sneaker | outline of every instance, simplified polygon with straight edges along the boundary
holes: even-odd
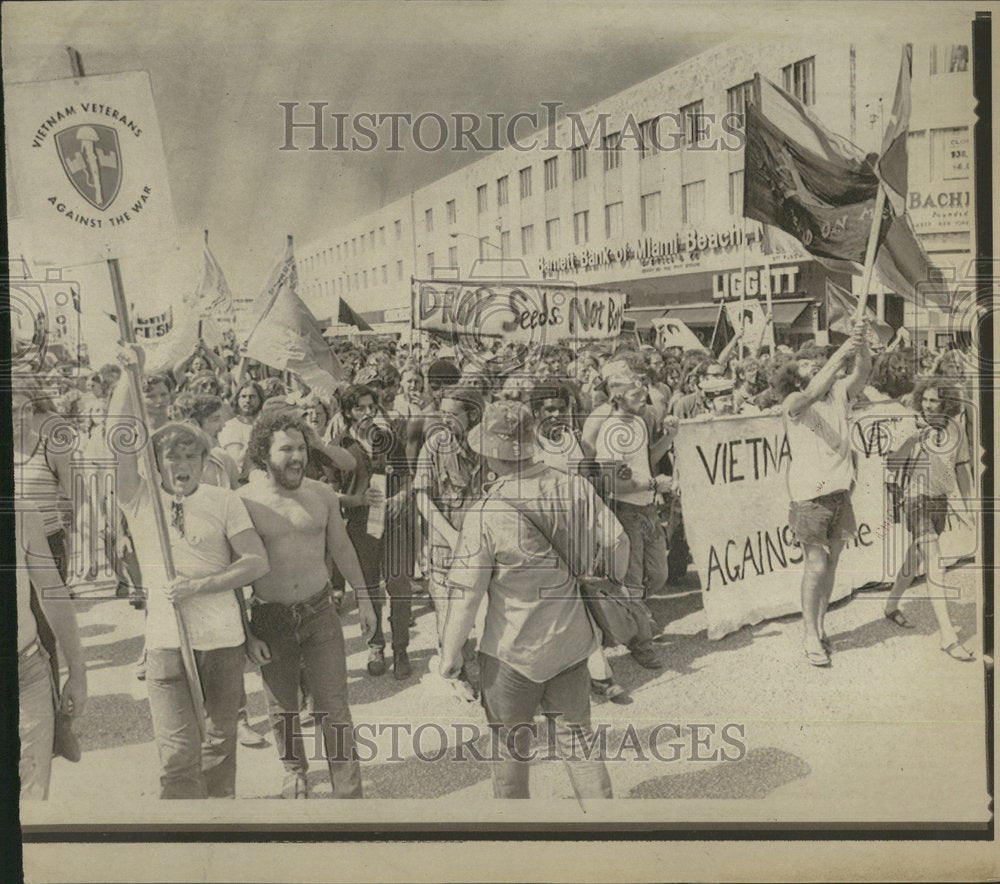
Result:
[[[403,680],[409,677],[412,673],[412,668],[408,658],[407,651],[400,649],[393,652],[393,675],[396,680]]]
[[[634,660],[642,667],[653,670],[662,668],[664,664],[659,659],[656,649],[651,647],[635,647],[630,649],[630,653]]]
[[[281,797],[285,799],[305,799],[309,797],[309,788],[307,779],[305,775],[301,773],[291,773],[286,776],[283,784]]]
[[[371,648],[367,665],[367,672],[373,676],[380,676],[386,672],[387,666],[385,661],[384,650],[381,648]]]
[[[615,702],[621,703],[627,700],[627,691],[611,679],[603,680],[591,679],[591,686],[593,693],[597,696]]]
[[[247,747],[260,747],[264,746],[268,743],[263,736],[255,732],[250,726],[247,720],[241,718],[238,722],[238,739],[240,744]]]

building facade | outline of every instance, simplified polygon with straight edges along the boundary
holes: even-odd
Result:
[[[302,292],[318,316],[336,315],[339,297],[360,312],[388,307],[396,324],[406,326],[411,279],[467,277],[476,259],[521,259],[531,276],[622,289],[639,325],[670,312],[697,330],[713,324],[721,301],[745,296],[772,300],[777,329],[787,337],[809,336],[826,327],[823,306],[827,278],[856,291],[861,278],[832,273],[787,236],[762,236],[761,224],[742,218],[743,160],[741,129],[744,104],[753,100],[753,76],[759,73],[796,95],[831,129],[867,151],[877,151],[892,108],[901,48],[816,41],[815,45],[722,44],[581,112],[564,116],[527,151],[508,146],[305,245],[299,252]],[[970,41],[914,45],[908,212],[932,259],[960,279],[972,252],[972,95]],[[948,322],[936,312],[915,308],[876,285],[878,310],[895,325],[917,323],[930,338]]]

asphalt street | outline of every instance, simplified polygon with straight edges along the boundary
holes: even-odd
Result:
[[[973,820],[986,815],[984,670],[977,626],[981,577],[975,565],[951,571],[962,593],[950,606],[960,637],[977,656],[977,662],[962,664],[940,652],[929,602],[908,596],[901,609],[917,628],[903,631],[881,615],[885,589],[860,592],[834,606],[827,617],[834,665],[821,670],[807,664],[799,643],[800,617],[791,616],[744,628],[720,640],[709,641],[695,578],[649,603],[663,632],[657,637],[665,667],[657,672],[640,668],[622,648],[611,654],[615,677],[630,692],[627,704],[594,701],[593,722],[608,725],[609,765],[616,798],[677,800],[668,812],[678,820],[717,812],[735,819],[868,820]],[[426,595],[416,598],[410,655],[414,674],[406,681],[366,673],[367,652],[354,610],[345,614],[350,697],[355,726],[366,726],[374,744],[362,766],[366,799],[449,799],[449,809],[492,796],[489,764],[459,750],[466,735],[485,723],[478,705],[460,705],[428,670],[433,654],[434,615]],[[82,599],[77,604],[89,673],[90,700],[77,729],[85,755],[77,765],[56,759],[45,821],[92,821],[108,811],[158,806],[158,764],[144,683],[136,680],[133,669],[142,645],[143,616],[122,599]],[[259,672],[248,664],[245,679],[251,725],[269,741],[263,748],[238,748],[238,799],[278,798],[284,776],[267,720]],[[539,761],[532,766],[532,798],[572,800],[573,794],[561,762]],[[314,799],[331,796],[324,763],[314,762],[309,776]],[[267,818],[280,821],[282,802],[271,804]],[[449,744],[444,759],[435,760],[443,735]],[[470,726],[455,739],[457,724]],[[412,736],[422,724],[419,747]],[[642,814],[642,801],[628,812]]]

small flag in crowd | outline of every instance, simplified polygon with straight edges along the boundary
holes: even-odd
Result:
[[[827,329],[849,336],[852,332],[855,312],[858,298],[827,278],[826,283],[826,299]],[[865,316],[868,321],[869,335],[875,339],[871,342],[883,347],[887,346],[894,336],[894,329],[884,321],[879,319],[874,311],[866,305]]]
[[[267,303],[246,343],[246,356],[280,370],[295,373],[312,389],[322,394],[331,395],[338,389],[338,381],[346,381],[346,374],[337,356],[324,339],[318,322],[297,293],[297,272],[291,236],[289,239],[285,255],[269,279],[269,288],[263,292],[259,301]]]
[[[352,325],[363,331],[371,331],[372,329],[369,323],[365,320],[342,298],[339,298],[338,322],[343,325]]]
[[[203,259],[203,273],[199,286],[191,298],[189,306],[201,323],[201,338],[210,346],[221,346],[225,343],[223,329],[232,327],[234,320],[234,313],[232,295],[223,271],[208,244],[208,230],[204,234]]]
[[[887,194],[897,215],[903,215],[905,208],[908,173],[907,138],[911,105],[910,88],[912,73],[912,44],[904,44],[903,49],[896,91],[889,122],[883,138],[882,153],[877,168]]]

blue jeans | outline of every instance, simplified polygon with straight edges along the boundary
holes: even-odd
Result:
[[[529,798],[529,763],[533,719],[537,710],[557,716],[554,725],[555,747],[564,760],[576,797],[581,798],[613,798],[609,775],[603,760],[586,760],[580,739],[593,742],[590,720],[590,677],[585,659],[543,683],[534,682],[494,657],[480,653],[483,703],[489,723],[498,733],[503,760],[491,762],[495,798]]]
[[[54,699],[52,678],[48,656],[38,640],[18,657],[19,703],[19,732],[20,746],[19,769],[21,800],[44,800],[48,798],[54,736]]]
[[[629,647],[640,650],[653,647],[652,614],[643,600],[647,594],[657,593],[665,586],[668,576],[668,559],[667,538],[660,520],[657,507],[653,504],[642,506],[616,501],[612,507],[629,539],[630,548],[628,569],[623,582],[632,599],[633,614],[638,626],[638,634]]]
[[[235,797],[237,721],[243,687],[244,645],[194,652],[205,702],[206,734],[204,743],[200,741],[197,716],[179,649],[147,648],[147,684],[154,734],[160,758],[160,798],[165,799],[180,798]]]
[[[335,607],[331,604],[314,613],[299,617],[289,611],[284,619],[262,615],[265,609],[285,609],[280,605],[263,605],[252,610],[252,628],[255,635],[267,643],[271,655],[270,662],[260,669],[277,749],[287,772],[305,775],[309,762],[303,751],[303,741],[298,722],[300,670],[304,666],[306,683],[313,705],[314,718],[318,721],[322,715],[322,734],[334,798],[362,798],[362,788],[359,764],[354,755],[353,726],[348,702],[346,652],[341,622]]]

